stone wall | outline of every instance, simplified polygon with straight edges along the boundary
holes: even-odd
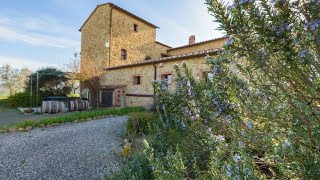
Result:
[[[127,96],[126,99],[126,104],[129,106],[144,106],[150,109],[153,103],[153,97],[135,97],[138,95],[149,95],[149,96],[153,95],[153,90],[152,83],[154,79],[154,67],[151,65],[142,65],[144,66],[140,66],[128,68],[124,68],[113,70],[107,70],[107,71],[102,79],[103,79],[102,86],[119,86],[126,85],[126,86],[125,90],[126,94],[131,94],[131,96]],[[134,82],[134,76],[141,76],[141,84],[139,85],[135,85]]]
[[[161,53],[163,54],[167,54],[167,50],[169,49],[168,47],[157,43],[154,43],[153,46],[149,52],[150,53],[152,58],[155,59],[161,58]]]
[[[192,52],[200,51],[205,50],[221,48],[224,44],[226,40],[225,38],[220,38],[222,39],[213,40],[205,42],[192,45],[188,46],[182,46],[184,47],[170,49],[167,51],[169,55],[173,55],[184,54]]]
[[[105,80],[102,83],[103,86],[119,86],[126,85],[125,91],[128,96],[126,96],[126,104],[129,106],[144,106],[150,109],[153,105],[153,98],[149,95],[153,95],[154,91],[152,84],[154,80],[154,74],[155,70],[152,64],[148,65],[141,65],[132,67],[115,69],[113,70],[107,70],[103,78],[101,79]],[[159,63],[154,64],[157,69],[157,80],[162,80],[164,74],[172,74],[172,80],[174,83],[175,77],[175,73],[173,68],[175,64],[182,66],[182,63],[186,62],[188,67],[190,68],[194,77],[199,80],[204,78],[202,73],[210,71],[210,67],[205,63],[205,57],[194,57],[181,60],[174,60],[169,62]],[[134,85],[134,76],[141,76],[141,85]],[[169,87],[169,90],[173,90],[176,84],[172,83]],[[144,96],[149,96],[151,97],[142,97]]]
[[[172,55],[184,54],[197,51],[220,48],[224,45],[225,39],[218,39],[214,41],[209,41],[188,46],[170,49],[166,46],[156,42],[156,27],[117,8],[111,8],[111,4],[107,4],[98,6],[81,29],[81,55],[82,61],[88,59],[105,63],[102,67],[113,67],[130,64],[135,62],[148,61],[144,59],[148,56],[152,59],[157,59],[161,57],[161,53]],[[144,106],[148,108],[152,108],[154,103],[153,95],[154,91],[152,84],[154,80],[155,66],[157,70],[156,80],[162,80],[165,74],[172,74],[172,82],[174,82],[175,74],[173,68],[175,64],[181,65],[185,62],[192,71],[192,75],[197,79],[204,79],[203,74],[211,69],[205,62],[204,56],[162,62],[164,63],[159,62],[152,64],[107,70],[103,77],[102,88],[109,89],[114,89],[113,105],[118,106],[121,104],[119,100],[120,94],[116,92],[121,91],[125,91],[126,97],[126,104],[129,106]],[[134,76],[141,76],[141,84],[137,85],[134,84]],[[124,60],[121,59],[121,49],[127,50],[127,58]],[[169,86],[169,90],[173,90],[176,84],[173,83]],[[137,25],[137,31],[134,30],[134,25]],[[109,41],[109,47],[104,46]],[[110,29],[110,18],[112,28]]]
[[[162,47],[155,43],[156,39],[156,28],[119,10],[114,9],[112,14],[112,29],[111,52],[111,66],[116,66],[133,63],[134,62],[144,60],[148,56],[154,59],[160,57],[160,53],[165,52],[167,48]],[[121,56],[121,49],[125,49],[127,52],[127,59],[122,61]],[[138,25],[138,32],[134,31],[134,24]]]
[[[110,6],[99,6],[93,13],[86,23],[84,25],[81,30],[81,54],[82,60],[91,59],[89,60],[98,61],[103,61],[103,64],[108,65],[109,59],[109,48],[106,47],[105,44],[108,41],[110,41],[110,20],[109,22],[110,16]]]
[[[161,53],[165,53],[169,47],[156,43],[156,27],[146,23],[141,20],[131,16],[117,8],[112,8],[109,4],[104,5],[98,6],[89,18],[85,23],[81,30],[81,50],[82,60],[86,59],[103,61],[106,67],[110,67],[127,64],[143,60],[148,56],[154,59],[161,58]],[[127,52],[127,56],[126,60],[121,60],[121,49],[125,49]],[[134,24],[138,25],[138,31],[134,31]],[[106,42],[109,42],[110,48],[105,46]],[[110,18],[112,23],[110,32]],[[110,62],[109,59],[109,50],[110,52]]]

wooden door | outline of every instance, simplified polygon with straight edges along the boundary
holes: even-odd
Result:
[[[101,106],[104,107],[112,107],[113,105],[113,92],[110,92],[105,91],[101,92]]]

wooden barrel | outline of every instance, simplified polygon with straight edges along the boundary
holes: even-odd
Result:
[[[77,100],[71,101],[68,103],[69,109],[70,112],[75,111],[80,111],[87,110],[89,107],[89,101],[87,100],[82,100],[81,99]]]
[[[48,113],[52,114],[56,113],[63,112],[64,108],[64,103],[59,101],[42,101],[42,113]]]
[[[70,101],[69,100],[68,105],[69,112],[72,112],[76,110],[78,108],[74,107],[76,106],[75,101]]]
[[[87,110],[89,107],[89,102],[86,100],[76,100],[78,104],[78,111],[80,111]]]

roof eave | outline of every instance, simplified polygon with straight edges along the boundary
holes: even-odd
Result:
[[[112,3],[109,3],[110,5],[127,14],[128,14],[128,15],[140,20],[145,23],[155,28],[159,28],[159,27],[153,24],[138,16],[118,6]]]
[[[170,49],[173,47],[170,46],[165,44],[158,41],[155,41],[156,43],[167,47]]]
[[[83,24],[79,30],[81,32],[82,29],[86,24],[95,12],[100,6],[102,6],[110,4],[111,3],[107,3],[103,4],[97,5],[95,9],[94,9],[86,20]]]
[[[166,51],[169,51],[179,49],[185,48],[193,46],[199,45],[210,42],[219,40],[223,39],[227,39],[228,37],[229,36],[225,36],[217,38],[216,38],[209,40],[204,41],[189,45],[179,46],[180,47],[171,48]]]
[[[86,20],[79,30],[81,33],[81,31],[85,25],[89,20],[98,8],[102,6],[109,5],[115,8],[116,8],[121,11],[127,14],[128,14],[128,15],[140,20],[145,23],[155,28],[158,28],[159,30],[159,27],[141,18],[126,10],[112,3],[106,3],[98,5],[96,7],[90,15]]]
[[[153,60],[139,63],[125,65],[112,67],[106,68],[104,69],[107,70],[113,70],[117,69],[133,67],[143,65],[154,64],[164,62],[178,60],[188,58],[194,57],[205,56],[208,54],[211,55],[218,54],[218,52],[222,49],[217,49],[211,52],[199,54],[195,54],[187,56],[180,56],[173,58],[157,60]]]

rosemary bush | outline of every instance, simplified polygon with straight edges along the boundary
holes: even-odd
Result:
[[[220,29],[227,33],[228,39],[218,56],[205,58],[207,62],[212,68],[213,78],[207,83],[195,80],[191,75],[191,71],[186,64],[175,66],[176,74],[175,84],[176,88],[172,91],[163,88],[164,82],[154,82],[157,101],[159,120],[153,128],[155,133],[154,140],[145,142],[146,146],[144,153],[148,160],[148,166],[152,171],[152,177],[156,179],[271,179],[317,179],[320,175],[320,66],[319,62],[320,50],[320,16],[319,12],[320,0],[270,0],[234,0],[232,4],[226,4],[219,0],[207,0],[208,9],[220,25]]]

